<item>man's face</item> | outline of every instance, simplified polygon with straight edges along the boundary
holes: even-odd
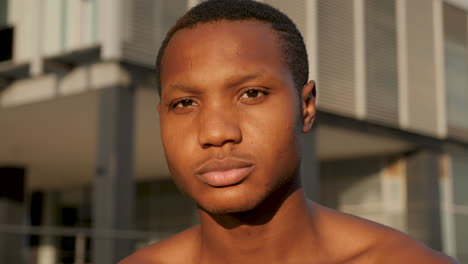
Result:
[[[269,25],[253,20],[246,21],[222,21],[211,23],[199,24],[192,28],[178,31],[169,42],[162,60],[161,82],[162,90],[161,103],[159,107],[162,140],[169,168],[173,178],[180,189],[196,201],[199,206],[212,213],[240,212],[250,210],[257,206],[282,185],[294,178],[299,165],[299,152],[298,135],[300,131],[300,109],[299,98],[289,69],[282,59],[279,38]]]

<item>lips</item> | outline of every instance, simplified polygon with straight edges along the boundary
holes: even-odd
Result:
[[[215,159],[211,159],[201,165],[195,172],[196,176],[203,182],[213,187],[226,187],[238,184],[242,182],[246,178],[250,175],[254,168],[254,164],[250,162],[244,160],[234,159],[225,159],[221,160]]]

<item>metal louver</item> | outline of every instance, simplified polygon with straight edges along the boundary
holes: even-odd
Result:
[[[186,0],[178,0],[180,1],[168,0],[155,1],[151,0],[126,0],[124,14],[125,23],[124,26],[123,55],[124,59],[139,64],[153,67],[156,60],[157,51],[166,33],[179,17],[183,15],[187,9],[188,4]]]
[[[376,1],[374,0],[365,0],[365,7],[366,67],[366,94],[367,118],[370,120],[387,124],[394,126],[398,126],[398,86],[397,65],[396,42],[396,25],[395,0]]]
[[[422,0],[411,0],[406,2],[407,11],[406,18],[407,24],[408,74],[408,101],[409,129],[421,132],[426,134],[437,135],[437,127],[436,88],[434,44],[433,5],[432,1]]]
[[[264,2],[279,9],[287,15],[292,19],[303,36],[303,38],[306,33],[306,0],[285,1],[277,0],[265,0]]]
[[[354,72],[354,36],[353,1],[340,1],[318,0],[318,59],[319,63],[318,76],[320,87],[318,87],[318,105],[319,109],[340,114],[351,116],[356,116],[355,100],[356,94],[354,85],[355,81]]]

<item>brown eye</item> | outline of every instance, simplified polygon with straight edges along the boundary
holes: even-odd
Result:
[[[189,99],[181,99],[183,100],[177,101],[177,102],[173,104],[173,108],[178,108],[176,107],[184,108],[196,105],[196,104],[193,100]]]
[[[253,90],[249,90],[243,93],[241,97],[242,99],[255,98],[266,95],[265,94],[265,92],[259,90],[251,89]]]

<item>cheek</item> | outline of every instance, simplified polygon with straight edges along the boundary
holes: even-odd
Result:
[[[258,141],[267,141],[267,145],[274,147],[275,143],[278,143],[286,141],[294,140],[299,121],[299,109],[296,104],[298,102],[292,98],[285,96],[276,96],[276,98],[272,98],[268,103],[253,109],[248,109],[246,124],[246,132],[250,135],[254,135]]]
[[[187,165],[185,161],[189,160],[189,156],[193,155],[194,149],[194,136],[190,129],[186,127],[188,122],[180,122],[177,120],[166,118],[161,118],[160,126],[161,128],[161,137],[169,169],[174,170],[179,174],[182,170],[186,169]]]
[[[244,138],[248,140],[248,145],[253,146],[259,158],[264,159],[263,162],[269,164],[270,167],[276,168],[284,160],[287,162],[293,162],[297,159],[298,137],[299,110],[296,105],[296,101],[289,97],[289,100],[273,100],[267,104],[258,109],[252,110],[248,113],[248,118],[243,130]],[[280,99],[288,98],[284,96]]]
[[[188,142],[189,136],[185,133],[181,135],[180,131],[185,131],[178,128],[172,127],[169,129],[163,129],[161,126],[161,133],[165,155],[171,177],[181,192],[192,197],[193,190],[191,189],[195,188],[194,179],[191,179],[192,173],[191,175],[192,166],[186,161],[190,161],[193,156],[193,151],[189,146],[194,145]]]

